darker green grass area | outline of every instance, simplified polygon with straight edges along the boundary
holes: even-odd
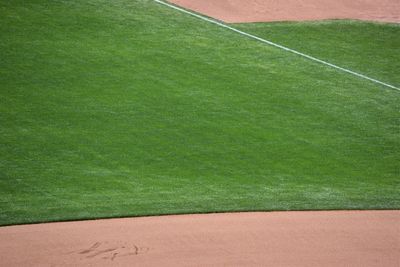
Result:
[[[400,209],[399,159],[399,110],[400,92],[374,84],[271,47],[149,1],[105,0],[68,1],[16,0],[0,2],[0,221],[1,225],[62,220],[183,213],[265,210],[367,209]],[[392,45],[400,39],[400,27],[365,23],[328,22],[327,31],[342,38],[340,42],[325,42],[325,33],[322,29],[313,31],[314,40],[292,40],[279,33],[279,27],[301,32],[302,24],[251,24],[246,30],[270,37],[275,32],[273,40],[298,48],[297,43],[310,50],[319,43],[334,58],[338,43],[352,50],[361,48],[356,56],[351,53],[341,56],[336,62],[398,85],[398,49]],[[343,24],[355,37],[376,27],[381,28],[382,49],[376,49],[374,41],[356,42],[341,31]],[[376,57],[366,61],[362,54],[371,50]],[[305,29],[315,24],[304,23]]]

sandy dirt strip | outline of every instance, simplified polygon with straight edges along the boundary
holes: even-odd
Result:
[[[400,23],[400,0],[168,0],[170,2],[186,8],[229,23],[259,22],[280,21],[298,21],[313,20],[336,19],[355,19],[371,21],[391,22]]]
[[[400,211],[332,211],[330,212],[287,212],[190,215],[132,218],[44,224],[6,227],[0,227],[0,266],[194,266],[381,266],[400,266]]]

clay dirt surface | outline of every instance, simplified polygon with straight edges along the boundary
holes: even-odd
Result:
[[[102,220],[43,224],[0,227],[0,266],[180,266],[364,266],[400,266],[400,211],[329,211],[327,212],[271,212],[168,216]]]
[[[300,21],[313,20],[336,19],[352,19],[399,23],[400,21],[400,0],[168,0],[170,2],[183,7],[206,15],[228,23],[260,22],[281,21]]]

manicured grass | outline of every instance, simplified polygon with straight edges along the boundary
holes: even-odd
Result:
[[[400,86],[400,55],[399,51],[400,41],[400,24],[394,24],[352,21],[346,21],[335,20],[331,21],[304,22],[296,23],[260,23],[240,24],[234,25],[234,27],[292,48],[302,52],[350,69],[391,84],[399,88]]]
[[[0,2],[0,124],[0,225],[103,217],[223,211],[267,210],[352,209],[400,209],[399,160],[399,92],[336,71],[166,8],[151,1],[127,0],[74,0],[62,1],[17,0]],[[340,45],[355,49],[362,47],[357,56],[341,56],[337,61],[369,74],[377,72],[376,78],[398,84],[398,57],[386,51],[399,49],[392,44],[400,41],[400,27],[359,23],[328,22],[328,31],[333,35],[345,25],[349,32],[359,35],[375,27],[381,27],[381,35],[391,41],[380,42],[381,50],[369,39],[361,44],[342,37]],[[325,42],[324,30],[315,30],[310,45],[279,35],[280,24],[251,24],[248,29],[260,33],[274,33],[274,41],[303,46],[311,51],[316,44],[322,44],[334,59],[337,42]],[[301,24],[281,24],[297,33],[301,36]],[[377,52],[376,57],[365,61],[364,48]]]

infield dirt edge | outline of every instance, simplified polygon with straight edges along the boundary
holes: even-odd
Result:
[[[167,0],[169,2],[186,9],[194,11],[227,23],[243,23],[262,22],[285,21],[312,21],[317,20],[348,19],[396,23],[400,23],[400,3],[396,0],[384,0],[380,1],[370,0],[357,0],[353,1],[341,0],[305,0],[299,1],[295,0],[281,1],[265,0],[261,1],[253,0],[244,1],[238,0]]]

